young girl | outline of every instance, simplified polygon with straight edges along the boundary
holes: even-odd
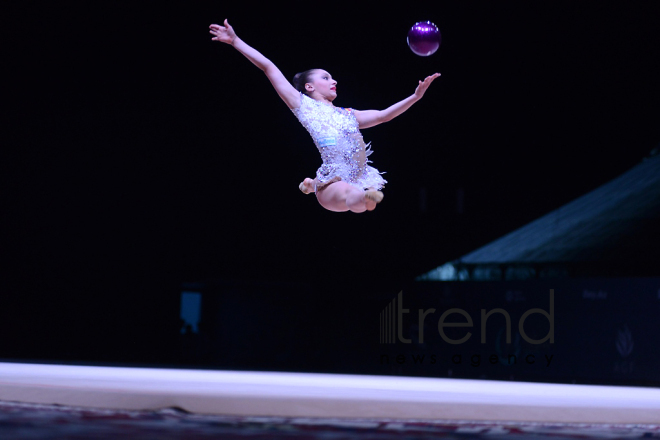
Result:
[[[371,151],[362,138],[359,129],[371,127],[390,120],[401,114],[421,98],[433,80],[441,75],[437,73],[419,82],[414,94],[384,110],[369,110],[361,111],[336,107],[332,103],[337,96],[337,81],[323,69],[312,69],[295,75],[292,85],[272,62],[237,37],[226,19],[223,26],[215,24],[210,25],[210,33],[215,36],[211,40],[230,44],[264,72],[279,95],[311,135],[323,159],[323,165],[317,170],[316,179],[306,178],[298,187],[306,194],[314,192],[321,206],[331,211],[340,212],[349,211],[358,213],[373,210],[383,198],[382,188],[386,182],[379,171],[368,165]]]

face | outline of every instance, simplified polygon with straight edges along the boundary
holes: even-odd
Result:
[[[331,101],[335,99],[337,95],[336,88],[337,83],[327,71],[319,69],[313,72],[308,83],[306,85],[307,90],[311,93],[316,92],[318,96],[327,100]]]

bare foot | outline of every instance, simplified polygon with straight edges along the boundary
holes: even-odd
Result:
[[[314,192],[314,180],[310,178],[306,178],[300,183],[299,188],[304,194],[309,194]]]
[[[376,205],[382,201],[384,194],[380,191],[369,190],[365,192],[365,201],[367,206],[367,210],[371,211],[375,209]]]
[[[373,201],[377,203],[381,202],[384,196],[384,194],[380,191],[376,191],[370,190],[365,192],[365,198],[366,198]]]

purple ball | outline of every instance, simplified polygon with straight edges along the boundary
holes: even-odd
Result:
[[[437,26],[429,21],[424,22],[418,22],[409,30],[407,40],[410,49],[416,54],[420,56],[429,56],[436,52],[441,43],[441,35]]]

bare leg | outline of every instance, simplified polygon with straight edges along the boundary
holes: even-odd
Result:
[[[376,204],[382,200],[382,193],[378,191],[367,191],[361,190],[343,181],[339,181],[328,185],[317,192],[317,198],[321,206],[331,211],[338,212],[342,212],[349,211],[359,213],[363,212],[367,210],[371,211],[376,208]]]
[[[318,181],[317,179],[306,178],[299,184],[299,188],[304,194],[308,194],[316,192]],[[324,186],[341,180],[341,177],[335,176],[327,182],[322,185]]]

